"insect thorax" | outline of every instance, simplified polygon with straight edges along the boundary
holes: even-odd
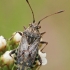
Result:
[[[38,28],[40,27],[35,23],[31,23],[33,24],[30,24],[28,28],[23,32],[23,35],[24,33],[27,38],[28,43],[30,44],[33,43],[38,37],[40,40],[41,36],[41,35]]]

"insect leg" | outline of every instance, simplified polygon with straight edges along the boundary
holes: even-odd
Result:
[[[16,51],[16,49],[13,50],[8,54],[12,57],[11,55],[15,53]]]
[[[41,49],[42,52],[43,50],[46,46],[48,43],[49,42],[42,41],[39,43],[44,44],[46,45],[42,48]]]
[[[47,32],[42,32],[41,35],[45,34]]]
[[[26,28],[27,27],[23,26],[24,30],[26,30]]]

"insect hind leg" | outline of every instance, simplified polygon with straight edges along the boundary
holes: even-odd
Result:
[[[46,45],[42,47],[41,50],[42,52],[43,50],[46,46],[48,43],[49,42],[41,41],[40,42],[41,44],[45,44]]]

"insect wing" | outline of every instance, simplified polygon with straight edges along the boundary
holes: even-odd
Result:
[[[28,44],[26,36],[25,35],[23,36],[22,37],[20,44],[18,48],[17,55],[17,64],[18,70],[24,70],[26,65],[27,60],[26,60],[29,54],[29,52],[25,52],[27,53],[24,52],[28,50]]]
[[[18,53],[19,55],[23,55],[22,54],[24,50],[28,50],[28,44],[27,39],[25,35],[23,35],[19,46],[18,49]],[[19,53],[20,53],[21,54],[19,54]]]
[[[31,63],[34,63],[36,56],[38,53],[39,40],[40,39],[36,39],[33,44],[31,44],[29,48],[29,52],[31,53],[31,58],[33,62]]]

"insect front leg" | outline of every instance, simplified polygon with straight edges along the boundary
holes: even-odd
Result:
[[[16,67],[17,69],[16,65],[17,67],[17,50],[19,49],[15,49],[11,51],[9,55],[14,59],[14,64],[12,68],[12,70],[15,70],[13,69],[17,70]],[[12,55],[13,53],[13,57]]]
[[[15,53],[16,50],[15,49],[13,50],[8,54],[12,57],[11,55]]]

